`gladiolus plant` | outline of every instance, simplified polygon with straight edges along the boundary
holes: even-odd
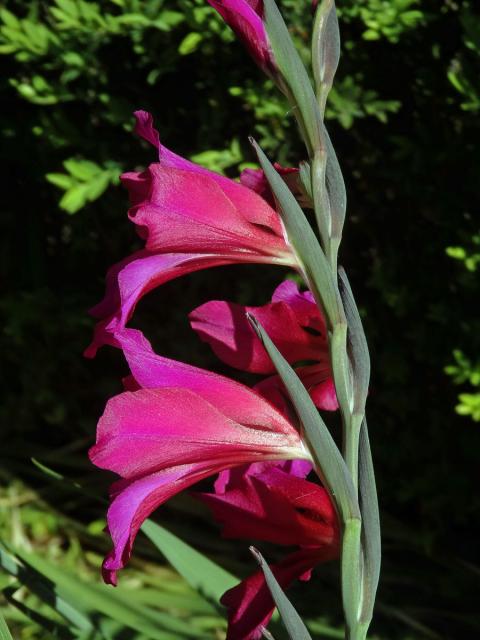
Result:
[[[115,264],[107,273],[105,298],[91,311],[99,320],[86,355],[91,356],[106,343],[122,350],[130,369],[124,392],[110,399],[98,424],[96,443],[90,451],[91,462],[120,476],[112,486],[106,525],[114,546],[103,563],[103,579],[112,585],[131,556],[136,535],[145,520],[169,498],[205,479],[217,475],[212,492],[194,493],[211,511],[225,537],[268,542],[295,548],[270,567],[255,548],[251,551],[261,567],[220,598],[228,613],[228,640],[254,640],[264,634],[276,605],[291,638],[310,638],[307,630],[284,592],[295,579],[307,581],[318,564],[339,559],[346,640],[365,640],[372,616],[380,569],[380,532],[377,499],[365,414],[370,372],[368,349],[360,318],[345,271],[337,264],[346,210],[346,193],[340,167],[324,123],[325,105],[339,60],[340,42],[334,1],[324,0],[313,8],[311,79],[295,48],[274,0],[208,0],[244,43],[261,70],[269,75],[289,100],[307,151],[296,169],[272,164],[255,141],[251,141],[261,169],[244,171],[237,182],[188,161],[163,146],[150,114],[136,111],[136,133],[154,146],[156,157],[146,170],[126,173],[121,178],[131,197],[129,215],[145,247]],[[152,289],[193,271],[235,263],[269,264],[290,268],[297,279],[281,282],[263,306],[241,306],[234,301],[208,300],[190,313],[191,327],[226,365],[261,377],[252,388],[224,376],[157,355],[142,332],[127,326],[138,301]],[[326,425],[324,412],[338,412],[342,425],[342,442],[338,445]],[[304,210],[313,211],[315,231]]]

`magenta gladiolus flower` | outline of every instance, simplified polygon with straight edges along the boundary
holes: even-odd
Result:
[[[257,193],[243,185],[192,163],[176,155],[160,144],[158,132],[153,126],[152,115],[138,110],[136,129],[138,134],[158,149],[159,161],[151,165],[143,172],[129,172],[121,177],[129,192],[132,205],[128,216],[137,226],[139,234],[145,241],[145,249],[137,252],[112,267],[107,275],[105,299],[92,310],[92,314],[101,320],[97,326],[93,343],[85,354],[92,357],[98,347],[113,340],[112,335],[124,328],[140,298],[154,288],[172,279],[204,268],[233,263],[266,263],[297,267],[296,259],[286,240],[278,213]]]
[[[269,357],[246,317],[247,312],[252,313],[263,326],[274,343],[289,363],[309,362],[298,367],[297,372],[319,408],[334,411],[338,406],[332,377],[325,321],[309,291],[300,292],[296,284],[286,280],[273,293],[272,302],[260,307],[247,307],[223,301],[210,301],[190,313],[191,326],[223,362],[238,369],[260,374],[274,374],[275,369]],[[282,383],[276,375],[257,384],[256,389],[278,406],[283,408],[285,401]]]
[[[215,484],[215,494],[200,494],[200,498],[209,505],[215,517],[223,526],[223,537],[265,541],[282,545],[300,547],[271,568],[281,586],[285,590],[295,579],[308,580],[312,569],[319,563],[338,557],[340,533],[335,509],[325,489],[305,479],[311,469],[310,462],[303,460],[276,463],[258,463],[245,467],[222,472]],[[248,640],[261,638],[261,628],[267,625],[274,610],[274,604],[262,571],[258,571],[225,593],[220,601],[228,608],[229,620],[227,640]]]
[[[247,387],[222,376],[155,355],[148,342],[138,330],[126,330],[115,335],[115,343],[123,349],[132,373],[126,385],[131,390],[116,396],[109,401],[98,425],[96,443],[90,451],[90,459],[97,466],[117,473],[122,478],[111,487],[112,500],[107,516],[108,529],[113,541],[113,550],[104,561],[103,570],[105,582],[116,584],[116,572],[123,567],[129,558],[135,537],[143,521],[159,506],[174,495],[202,479],[235,466],[258,461],[310,458],[295,427],[269,403]]]
[[[263,71],[270,76],[275,76],[277,68],[263,21],[264,8],[262,0],[208,0],[209,4],[215,9],[243,42],[250,54]]]

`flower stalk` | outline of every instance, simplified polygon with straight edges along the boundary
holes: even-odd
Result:
[[[272,0],[266,0],[266,28],[285,83],[291,88],[301,133],[307,135],[305,142],[309,155],[310,171],[303,171],[303,179],[309,176],[315,214],[321,244],[300,242],[291,218],[299,215],[285,196],[279,191],[277,182],[260,155],[260,160],[279,203],[289,239],[299,257],[305,279],[323,309],[328,327],[330,353],[335,387],[341,415],[343,436],[342,453],[348,475],[354,489],[355,499],[359,501],[359,513],[350,514],[340,502],[337,485],[328,484],[336,501],[342,523],[342,540],[341,563],[343,606],[345,615],[347,640],[365,640],[371,618],[380,567],[380,542],[377,500],[368,436],[363,436],[365,407],[370,367],[368,351],[359,315],[344,272],[338,273],[338,250],[340,245],[346,205],[345,190],[340,168],[324,124],[326,102],[339,61],[340,39],[334,0],[323,0],[316,10],[312,42],[312,65],[315,89],[311,86],[307,73],[298,72],[299,59],[292,43],[283,40],[280,47],[278,33],[285,37],[288,32]],[[365,462],[361,457],[368,458],[369,472],[360,480],[359,469]],[[364,504],[368,505],[368,525],[364,521]]]

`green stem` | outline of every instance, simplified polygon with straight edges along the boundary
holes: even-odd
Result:
[[[325,315],[333,376],[342,421],[343,437],[342,454],[353,484],[351,502],[356,504],[356,510],[348,509],[336,495],[334,482],[328,487],[336,504],[342,529],[341,544],[341,568],[342,598],[346,624],[346,640],[365,640],[373,607],[379,568],[376,558],[379,554],[378,513],[368,439],[362,428],[366,390],[365,371],[369,368],[368,349],[358,343],[358,324],[351,314],[352,303],[345,296],[345,287],[340,295],[338,268],[338,253],[345,213],[345,200],[343,180],[324,125],[324,118],[327,96],[332,86],[340,51],[340,42],[335,10],[335,0],[322,0],[316,10],[312,43],[312,66],[315,84],[313,88],[293,46],[273,0],[265,0],[267,31],[282,74],[281,88],[290,102],[308,151],[309,159],[309,173],[306,190],[311,193],[323,254],[320,259],[300,266],[300,270]],[[322,465],[316,465],[319,476],[323,480]],[[361,514],[358,502],[360,497],[362,508]],[[345,310],[350,310],[348,322]],[[358,451],[363,442],[362,455]]]
[[[359,624],[353,629],[346,628],[346,633],[345,640],[366,640],[367,636],[368,626],[363,624]]]
[[[353,482],[358,491],[358,471],[359,449],[359,440],[363,417],[363,415],[353,413],[350,417],[348,426],[344,431],[343,453],[347,467],[351,471]]]
[[[360,615],[362,594],[361,565],[361,535],[362,523],[360,518],[348,518],[344,524],[342,539],[341,566],[342,600],[346,621],[347,633],[352,634],[358,628]]]

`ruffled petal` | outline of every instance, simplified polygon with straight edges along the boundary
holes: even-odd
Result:
[[[248,426],[262,425],[266,428],[279,432],[290,432],[291,426],[281,414],[249,388],[231,379],[203,369],[157,355],[153,350],[150,344],[140,331],[132,329],[127,329],[115,335],[115,345],[122,349],[138,388],[180,387],[194,392],[234,420]],[[133,388],[129,381],[129,389]]]
[[[326,338],[326,327],[325,320],[314,300],[312,293],[308,290],[301,292],[297,284],[290,280],[285,280],[276,288],[272,296],[272,302],[284,302],[294,311],[298,323],[302,326],[310,329],[322,335]]]
[[[134,538],[145,518],[168,498],[201,479],[229,467],[257,461],[307,457],[297,431],[292,425],[285,431],[276,432],[262,425],[246,426],[236,422],[198,395],[188,390],[179,388],[143,389],[118,395],[109,401],[97,429],[97,441],[90,451],[90,458],[96,466],[115,472],[123,479],[112,486],[113,501],[108,514],[108,526],[115,548],[105,562],[105,578],[113,583],[115,579],[114,573],[124,564],[130,553]]]
[[[143,522],[160,506],[170,498],[195,483],[214,474],[224,467],[227,463],[223,461],[219,463],[208,462],[191,465],[181,465],[157,472],[135,480],[119,481],[111,487],[112,501],[107,514],[107,528],[113,543],[113,548],[104,561],[102,568],[103,580],[108,584],[117,585],[117,572],[125,566],[130,557],[135,538]]]
[[[151,164],[143,173],[127,173],[122,176],[122,181],[129,190],[132,207],[129,213],[130,219],[140,227],[140,236],[146,238],[146,249],[150,251],[174,251],[231,252],[250,251],[264,255],[284,254],[287,250],[277,213],[260,197],[248,189],[236,183],[215,180],[213,172],[205,173],[166,166],[162,163]]]
[[[174,254],[151,253],[146,251],[138,251],[109,269],[106,279],[106,291],[104,299],[90,311],[93,316],[102,319],[96,326],[92,343],[85,352],[86,357],[93,357],[99,347],[105,344],[111,344],[115,333],[123,329],[133,313],[136,305],[143,296],[156,287],[178,277],[206,268],[244,261],[256,261],[246,254],[238,258],[224,255],[220,256],[208,254],[204,255],[180,253]]]
[[[338,528],[336,513],[326,489],[293,474],[292,470],[275,463],[255,463],[246,468],[236,468],[221,474],[220,481],[215,482],[215,494],[202,493],[198,497],[211,508],[215,518],[222,526],[222,535],[227,538],[241,538],[259,540],[285,545],[314,546],[337,546]]]
[[[160,162],[151,165],[146,171],[125,173],[122,178],[129,191],[132,204],[129,215],[136,225],[140,236],[146,241],[146,248],[133,254],[112,267],[107,274],[105,299],[92,309],[92,314],[101,320],[97,327],[92,345],[86,351],[86,356],[93,356],[100,345],[112,342],[112,334],[123,329],[128,321],[139,299],[149,291],[172,279],[198,270],[221,265],[237,263],[277,264],[296,268],[297,264],[294,254],[285,237],[278,213],[256,193],[241,184],[185,160],[162,146],[151,115],[139,110],[136,115],[136,132],[158,149]]]
[[[274,75],[276,70],[276,65],[263,22],[263,0],[208,0],[209,4],[216,9],[225,21],[243,42],[252,57],[265,73],[270,75]]]
[[[217,356],[224,362],[238,369],[262,374],[273,373],[275,369],[267,353],[247,319],[247,313],[252,314],[261,324],[279,350],[290,363],[308,360],[328,362],[329,358],[325,332],[318,330],[324,327],[324,322],[315,304],[299,292],[294,283],[283,283],[274,294],[274,301],[260,307],[246,307],[233,303],[218,301],[208,302],[191,312],[189,316],[192,328],[198,333],[201,339],[209,344]]]
[[[295,477],[305,479],[313,469],[311,461],[300,459],[302,460],[286,460],[273,463],[269,462],[265,463],[253,463],[245,467],[240,467],[223,471],[219,475],[215,483],[215,494],[223,494],[228,489],[234,488],[246,476],[256,475],[274,466]]]
[[[238,212],[239,217],[253,224],[265,227],[279,237],[283,237],[283,230],[278,213],[262,198],[256,192],[245,185],[200,166],[176,154],[160,143],[159,134],[154,126],[152,114],[144,111],[136,111],[134,115],[136,119],[136,125],[135,130],[138,134],[157,148],[160,164],[150,166],[157,167],[157,174],[162,171],[178,170],[183,171],[191,177],[195,175],[197,179],[204,179],[197,184],[211,185],[215,183],[231,202]],[[224,220],[219,210],[211,210],[210,215],[211,220],[219,226],[223,225]],[[130,189],[129,181],[136,174],[126,173],[126,186]],[[149,170],[141,174],[145,180]]]

